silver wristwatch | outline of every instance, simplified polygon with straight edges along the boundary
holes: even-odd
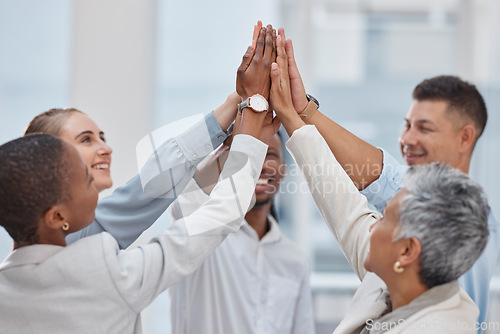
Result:
[[[263,112],[268,110],[269,106],[268,102],[263,96],[259,94],[254,94],[256,95],[251,96],[245,100],[238,104],[238,111],[241,113],[244,108],[249,107],[255,111],[256,112]]]

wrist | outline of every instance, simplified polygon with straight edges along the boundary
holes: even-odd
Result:
[[[227,96],[226,100],[229,104],[233,105],[237,105],[237,104],[242,102],[243,100],[238,94],[235,90],[234,92]]]
[[[299,114],[299,116],[305,123],[318,111],[318,107],[320,107],[312,100],[310,100],[307,105],[305,109]]]
[[[296,109],[296,113],[300,115],[306,108],[308,104],[308,101],[305,97],[304,99],[299,102],[301,103],[298,103]]]
[[[259,94],[255,94],[244,100],[239,104],[238,105],[238,111],[241,113],[243,109],[247,108],[251,108],[253,111],[258,112],[267,112],[269,108],[269,104],[266,98]]]
[[[242,110],[240,126],[239,125],[238,134],[245,134],[250,135],[258,139],[259,139],[260,133],[267,113],[263,112],[256,112],[250,108],[245,108]]]

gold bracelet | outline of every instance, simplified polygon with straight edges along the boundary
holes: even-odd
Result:
[[[299,114],[300,118],[305,122],[312,117],[313,114],[317,111],[319,107],[316,103],[311,100],[310,100],[307,105],[305,109]]]

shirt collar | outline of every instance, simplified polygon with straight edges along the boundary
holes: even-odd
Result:
[[[267,219],[268,219],[270,226],[269,230],[260,241],[264,244],[272,243],[281,241],[282,236],[277,222],[272,215],[268,215]],[[249,234],[253,237],[258,239],[258,236],[256,231],[250,226],[246,220],[244,220],[244,222],[241,228],[243,229]]]
[[[60,246],[43,244],[35,244],[21,247],[11,252],[4,260],[0,265],[0,271],[11,268],[28,264],[37,264],[43,262],[43,261],[59,251],[65,247]]]

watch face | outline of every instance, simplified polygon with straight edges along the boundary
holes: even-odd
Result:
[[[309,94],[306,94],[306,97],[308,101],[313,101],[319,108],[319,103],[317,99],[313,96]]]
[[[267,111],[268,107],[268,103],[266,99],[262,96],[258,94],[257,94],[250,97],[250,107],[255,111],[261,112],[263,111]]]

